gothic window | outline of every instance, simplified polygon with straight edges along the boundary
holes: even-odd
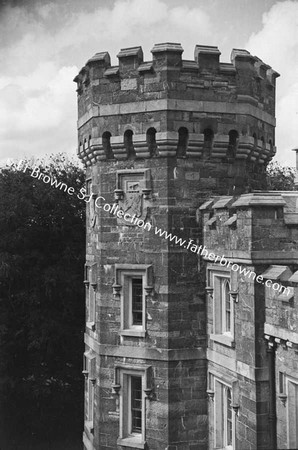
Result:
[[[215,391],[214,392],[215,423],[214,432],[215,448],[229,450],[233,450],[234,417],[233,416],[232,402],[231,387],[225,384],[217,379],[215,379],[214,384]]]
[[[210,273],[211,283],[213,290],[212,298],[208,298],[212,303],[213,331],[211,335],[210,334],[211,339],[215,340],[225,345],[234,346],[234,302],[230,294],[231,290],[230,275],[226,272],[221,273],[216,271]]]
[[[237,150],[238,140],[239,136],[237,131],[235,130],[231,130],[229,133],[229,140],[227,156],[230,158],[235,158]]]
[[[204,137],[203,154],[208,157],[210,157],[212,152],[212,149],[214,134],[212,130],[213,129],[207,128],[203,130]]]

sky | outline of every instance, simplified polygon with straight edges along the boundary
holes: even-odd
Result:
[[[150,51],[156,42],[180,42],[184,48],[183,59],[193,59],[195,44],[216,45],[221,50],[221,62],[229,62],[232,48],[245,48],[271,66],[281,75],[277,80],[277,126],[276,130],[277,160],[284,165],[295,166],[295,153],[291,150],[298,147],[297,121],[298,117],[298,0],[183,0],[41,0],[0,0],[0,163],[5,163],[9,159],[18,160],[24,157],[39,157],[59,152],[65,152],[75,155],[77,146],[77,103],[76,86],[73,79],[83,65],[97,52],[109,51],[113,64],[117,64],[117,54],[121,48],[142,45],[145,60],[152,60]]]

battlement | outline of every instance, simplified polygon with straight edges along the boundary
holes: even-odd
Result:
[[[87,166],[103,160],[120,160],[134,158],[169,157],[197,158],[206,161],[226,161],[233,165],[235,161],[242,161],[243,171],[246,171],[244,161],[250,165],[249,172],[256,172],[255,164],[264,167],[276,152],[274,139],[275,117],[275,85],[278,74],[267,64],[243,49],[232,49],[230,63],[220,62],[220,50],[216,46],[196,45],[193,60],[182,60],[183,49],[180,43],[159,43],[152,48],[152,61],[144,61],[142,46],[121,49],[118,55],[119,65],[112,67],[109,52],[96,53],[85,65],[74,80],[77,84],[79,117],[78,122],[79,145],[77,154]]]
[[[186,72],[192,72],[192,82],[199,82],[204,80],[204,75],[210,74],[217,75],[217,80],[213,79],[213,84],[221,78],[227,83],[232,80],[228,80],[223,77],[231,76],[236,85],[239,83],[236,77],[237,72],[243,78],[244,72],[249,71],[250,75],[254,77],[255,82],[266,81],[262,85],[261,90],[265,92],[270,92],[275,85],[275,81],[279,74],[273,70],[270,66],[264,63],[257,57],[250,54],[247,50],[241,49],[233,49],[231,53],[231,63],[220,62],[220,52],[217,46],[195,45],[194,60],[191,61],[182,59],[183,47],[178,43],[162,43],[155,44],[151,51],[153,56],[152,61],[144,61],[142,47],[140,46],[121,49],[117,56],[119,60],[119,66],[111,66],[110,56],[108,52],[96,53],[86,64],[81,70],[74,80],[78,85],[78,91],[79,95],[83,93],[84,86],[88,85],[88,81],[94,81],[102,78],[117,77],[120,79],[127,78],[142,76],[151,76],[155,74],[158,80],[158,72],[171,71],[183,72],[178,77],[183,82],[187,82]],[[205,78],[210,81],[210,76]],[[142,84],[140,79],[138,84]],[[213,86],[210,83],[208,87]]]
[[[238,261],[250,261],[261,263],[270,262],[274,264],[282,262],[287,264],[298,263],[298,249],[295,244],[298,234],[298,210],[296,206],[298,198],[298,192],[268,191],[256,192],[239,196],[232,196],[214,197],[206,202],[199,208],[204,228],[204,245],[211,251],[222,252],[226,256]]]

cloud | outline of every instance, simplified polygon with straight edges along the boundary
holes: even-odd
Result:
[[[64,150],[71,152],[76,149],[76,120],[77,116],[75,86],[72,81],[81,66],[96,52],[106,50],[110,52],[113,63],[117,63],[116,56],[121,47],[142,45],[147,59],[151,59],[150,50],[156,42],[171,41],[184,43],[187,50],[184,57],[192,58],[194,46],[200,38],[213,40],[209,16],[201,9],[185,5],[173,7],[162,0],[118,0],[113,4],[108,2],[110,7],[106,6],[107,2],[97,2],[95,6],[86,11],[80,3],[73,2],[50,2],[31,4],[31,7],[8,7],[1,11],[0,28],[1,63],[0,94],[2,101],[0,108],[0,117],[1,125],[0,136],[1,160],[8,158],[20,158],[25,154],[38,156]]]
[[[286,164],[295,165],[295,156],[291,149],[297,147],[298,141],[297,131],[298,107],[298,61],[297,57],[298,51],[298,2],[294,1],[282,1],[273,6],[269,11],[263,15],[263,27],[259,32],[252,35],[249,40],[247,45],[247,49],[261,58],[266,63],[271,65],[273,69],[280,73],[281,77],[277,79],[277,103],[276,116],[277,120],[276,137],[276,143],[278,148],[277,159]]]
[[[218,12],[216,17],[208,13],[207,2],[199,1],[180,4],[171,0],[118,0],[113,2],[102,0],[91,0],[87,3],[76,0],[58,1],[28,2],[27,6],[8,7],[1,10],[0,21],[0,94],[2,101],[0,107],[0,161],[9,157],[20,158],[25,154],[38,156],[61,151],[75,152],[77,141],[76,123],[77,115],[75,86],[72,80],[76,73],[93,54],[100,51],[109,51],[113,64],[117,64],[117,54],[121,48],[142,44],[145,59],[151,60],[150,50],[156,42],[181,42],[185,50],[183,58],[192,59],[195,44],[221,45],[223,53],[230,42],[235,46],[236,37],[229,23],[221,23],[218,17],[224,14],[224,6],[220,8],[215,1]],[[264,15],[261,30],[251,36],[246,47],[282,74],[277,81],[277,117],[278,125],[276,133],[279,159],[290,162],[295,160],[290,149],[297,146],[294,121],[297,117],[297,82],[298,76],[297,57],[298,1],[283,1],[277,3]],[[240,20],[238,16],[228,18],[231,22]]]

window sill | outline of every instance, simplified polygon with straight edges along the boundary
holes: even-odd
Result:
[[[118,333],[122,336],[139,337],[145,337],[146,335],[146,331],[144,330],[130,329],[126,329],[128,330],[122,330]]]
[[[93,421],[85,421],[85,428],[86,428],[88,432],[93,434],[94,430],[94,426]]]
[[[223,334],[211,334],[210,337],[210,339],[223,345],[233,348],[235,347],[235,342],[233,337]]]
[[[91,331],[95,331],[95,322],[86,322],[86,328],[90,329]]]
[[[143,442],[142,437],[130,436],[126,438],[118,438],[117,442],[117,446],[118,445],[125,447],[130,447],[140,449],[145,449],[146,445],[146,441],[144,441]]]

